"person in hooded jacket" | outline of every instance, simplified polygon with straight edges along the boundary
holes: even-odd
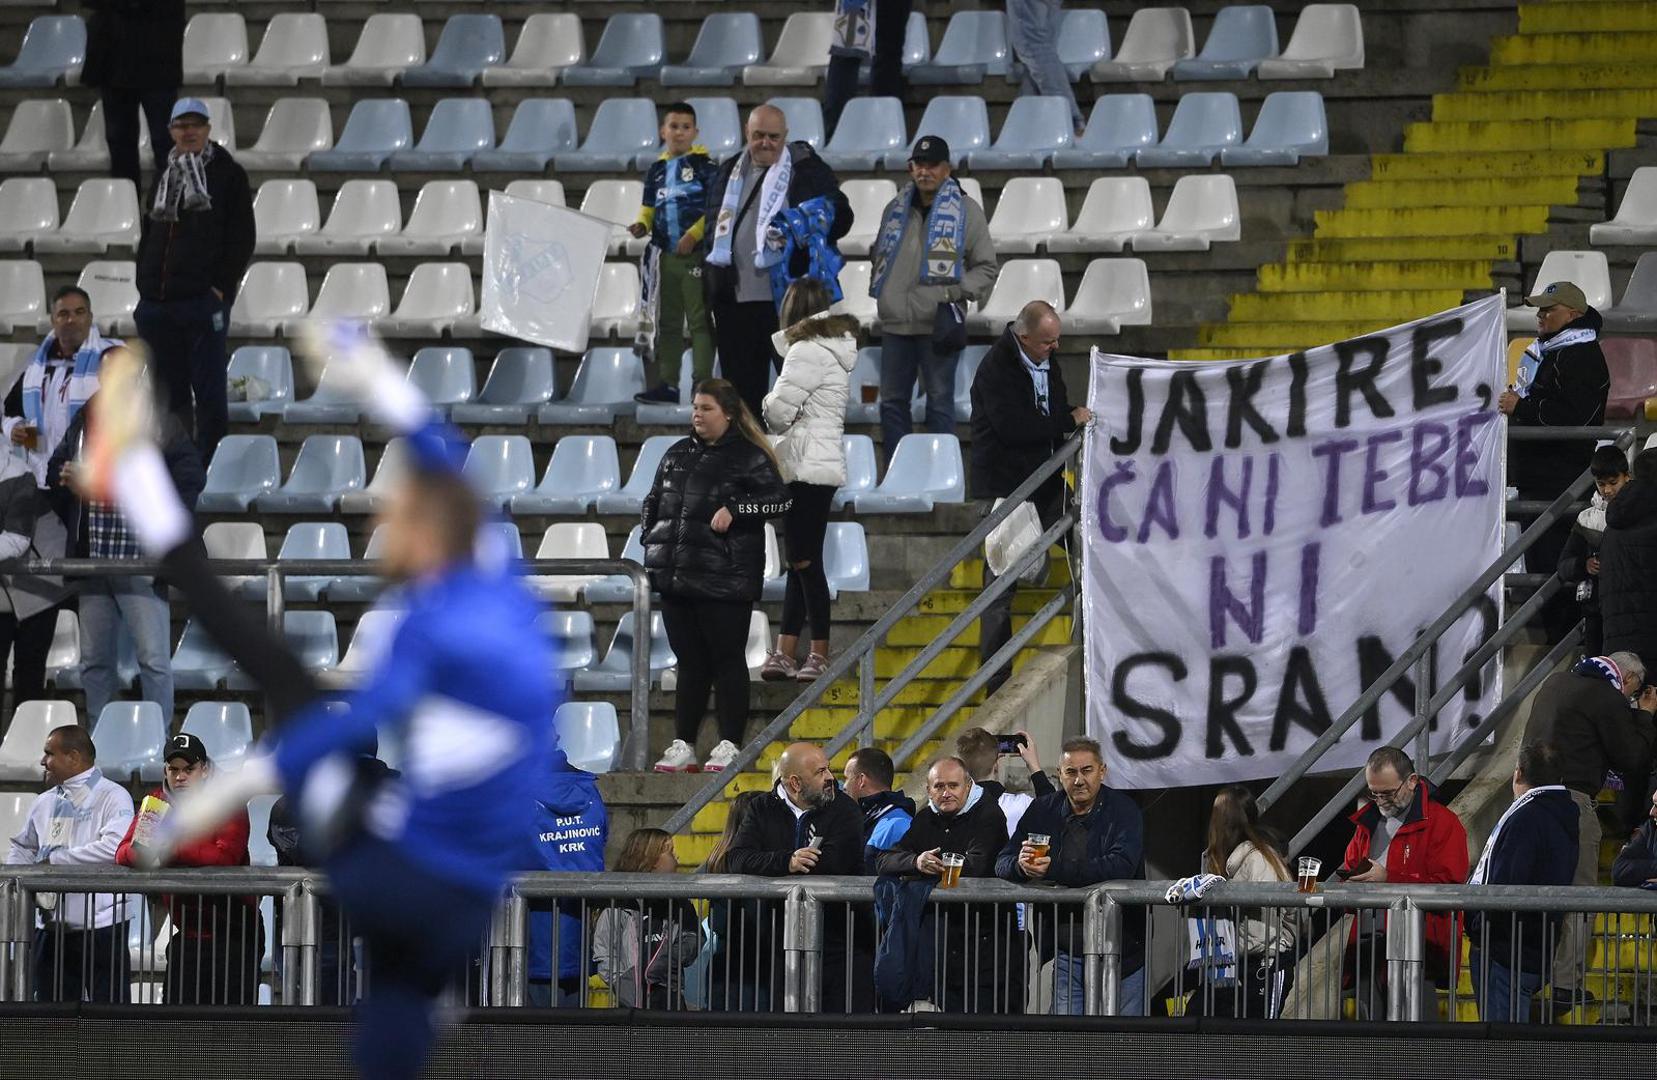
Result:
[[[975,782],[962,759],[948,756],[937,761],[927,773],[928,804],[916,814],[912,826],[894,848],[877,856],[875,870],[880,875],[940,877],[945,853],[963,856],[960,878],[995,878],[997,857],[1006,840],[1006,820],[997,801],[984,786]],[[1024,945],[1009,912],[999,912],[995,904],[933,906],[931,919],[943,921],[936,940],[942,944],[942,955],[935,957],[935,987],[943,990],[942,1009],[953,1012],[1013,1012],[1022,1004],[1022,977]],[[930,936],[935,931],[923,922],[920,933]]]
[[[557,872],[603,872],[608,834],[608,815],[593,775],[570,766],[561,748],[543,775],[535,799],[532,869]],[[529,902],[528,933],[528,980],[526,1003],[532,1006],[580,1007],[584,969],[583,956],[584,932],[580,900],[541,900]]]
[[[1537,310],[1538,337],[1521,359],[1515,385],[1498,397],[1497,409],[1508,418],[1508,428],[1593,426],[1603,424],[1610,385],[1609,371],[1598,338],[1603,318],[1588,303],[1581,289],[1571,282],[1553,282],[1524,302]],[[1520,500],[1550,502],[1564,492],[1590,464],[1594,440],[1515,439],[1510,434],[1508,450],[1509,483],[1517,489]],[[1571,528],[1567,520],[1548,529],[1527,553],[1527,562],[1539,568],[1555,567]],[[1544,606],[1543,619],[1550,641],[1557,641],[1575,621],[1570,592],[1560,591]]]
[[[645,566],[653,587],[662,595],[662,620],[678,663],[675,739],[654,768],[666,772],[691,770],[695,763],[694,745],[711,694],[717,687],[719,740],[703,769],[721,771],[735,759],[748,719],[749,679],[745,651],[752,610],[761,593],[764,564],[764,521],[787,514],[791,500],[769,442],[733,384],[720,378],[698,383],[692,401],[692,435],[671,446],[663,456],[652,488],[643,501],[641,529]]]
[[[793,500],[783,525],[788,563],[786,590],[777,644],[761,670],[766,681],[815,681],[826,669],[830,629],[830,594],[823,556],[833,494],[845,481],[844,424],[857,348],[858,319],[829,313],[834,298],[824,282],[805,277],[789,285],[780,314],[784,327],[772,339],[784,362],[776,383],[763,402],[765,424],[775,436],[778,465]],[[799,634],[809,621],[811,649],[803,666],[796,661]]]
[[[1515,799],[1494,827],[1468,883],[1472,885],[1568,886],[1573,881],[1578,855],[1578,812],[1565,781],[1561,757],[1550,744],[1529,743],[1521,747],[1511,785]],[[1560,930],[1561,916],[1557,913],[1474,912],[1467,913],[1471,974],[1483,1022],[1527,1022],[1530,1017],[1530,1000],[1547,979],[1555,940]]]
[[[1604,532],[1599,551],[1601,617],[1603,629],[1603,653],[1626,651],[1638,655],[1648,668],[1657,666],[1657,450],[1644,450],[1633,459],[1632,478],[1606,507]]]
[[[868,873],[877,874],[876,864],[881,854],[896,847],[909,829],[916,811],[914,800],[904,793],[891,789],[897,772],[889,754],[877,747],[863,747],[853,753],[845,763],[843,791],[857,802],[864,815],[865,863]]]
[[[1584,625],[1582,642],[1584,655],[1600,655],[1603,651],[1603,623],[1601,599],[1601,566],[1600,551],[1606,526],[1606,514],[1609,503],[1630,480],[1628,460],[1623,451],[1614,446],[1602,446],[1595,450],[1590,466],[1596,489],[1589,506],[1579,512],[1558,561],[1557,572],[1566,586],[1573,586]]]

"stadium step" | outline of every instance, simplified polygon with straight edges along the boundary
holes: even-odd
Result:
[[[1636,124],[1632,118],[1559,119],[1538,118],[1529,120],[1439,121],[1411,123],[1405,129],[1404,150],[1409,153],[1461,153],[1469,151],[1528,151],[1539,156],[1558,150],[1601,150],[1635,146]]]
[[[1377,319],[1397,323],[1461,304],[1463,295],[1462,289],[1443,290],[1351,291],[1254,293],[1234,295],[1231,299],[1230,317],[1233,323],[1356,321]]]
[[[1491,233],[1538,233],[1546,230],[1548,207],[1498,205],[1478,207],[1434,207],[1391,209],[1344,209],[1313,212],[1318,235],[1334,238],[1355,237],[1484,235]]]
[[[1259,268],[1257,286],[1262,293],[1297,293],[1301,292],[1421,289],[1483,289],[1489,286],[1492,260],[1418,260],[1403,262],[1296,262],[1269,264]]]
[[[1611,2],[1604,0],[1580,0],[1580,2],[1520,4],[1519,9],[1519,30],[1521,35],[1574,34],[1601,32],[1657,31],[1657,3]]]
[[[1657,87],[1657,65],[1647,63],[1597,63],[1464,69],[1458,77],[1459,89],[1473,91],[1575,91],[1586,86],[1607,90]]]
[[[1597,151],[1582,150],[1545,155],[1509,150],[1450,156],[1437,154],[1383,154],[1372,157],[1371,176],[1376,180],[1467,180],[1481,178],[1527,178],[1564,175],[1575,176],[1600,172],[1604,165],[1604,155]]]
[[[1491,66],[1569,64],[1648,63],[1653,55],[1657,55],[1657,28],[1639,32],[1547,33],[1526,33],[1498,37],[1492,40]],[[1574,13],[1576,3],[1561,5]],[[1622,6],[1608,3],[1605,7]]]
[[[1421,180],[1391,178],[1353,183],[1346,186],[1346,209],[1399,209],[1441,207],[1483,207],[1495,204],[1547,207],[1577,202],[1579,181],[1575,173],[1552,176],[1494,178],[1490,177]]]
[[[1546,116],[1552,119],[1571,120],[1608,118],[1639,119],[1657,115],[1657,86],[1645,88],[1611,89],[1558,89],[1485,92],[1462,92],[1434,95],[1434,120],[1460,121],[1501,120],[1517,116]]]
[[[1289,265],[1326,263],[1467,261],[1472,260],[1503,261],[1517,259],[1518,245],[1511,235],[1468,235],[1467,236],[1333,237],[1294,241],[1288,247],[1284,261]]]

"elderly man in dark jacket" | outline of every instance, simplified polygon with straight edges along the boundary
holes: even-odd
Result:
[[[226,341],[230,311],[256,241],[251,190],[246,172],[224,147],[210,140],[211,127],[205,102],[187,97],[174,105],[169,125],[173,145],[143,212],[143,227],[137,255],[137,284],[140,300],[134,314],[139,332],[152,349],[164,407],[176,414],[194,436],[203,462],[209,462],[228,425]]]
[[[1657,664],[1657,450],[1645,450],[1633,460],[1632,477],[1605,509],[1605,530],[1600,540],[1599,561],[1600,608],[1604,652],[1628,651],[1638,655],[1645,665]]]
[[[1515,385],[1498,397],[1498,409],[1509,418],[1510,428],[1591,426],[1603,423],[1610,382],[1608,369],[1598,338],[1603,319],[1588,303],[1581,289],[1569,282],[1554,282],[1524,302],[1537,309],[1538,339],[1524,354]],[[1594,440],[1529,440],[1512,438],[1508,450],[1510,483],[1518,489],[1520,499],[1547,502],[1561,494],[1589,466]],[[1554,568],[1571,529],[1568,517],[1549,529],[1527,553],[1527,564],[1537,568]],[[1575,620],[1570,594],[1561,590],[1547,604],[1543,617],[1551,640],[1557,640]]]
[[[1494,826],[1468,884],[1551,886],[1570,885],[1575,870],[1579,840],[1576,808],[1564,784],[1559,753],[1548,744],[1527,744],[1521,748],[1512,782],[1515,801]],[[1469,965],[1484,1022],[1523,1022],[1529,1020],[1531,999],[1547,978],[1550,946],[1561,921],[1559,914],[1518,915],[1512,912],[1469,912],[1467,931],[1473,944]]]
[[[997,858],[1006,840],[1005,818],[994,796],[973,780],[961,758],[946,757],[934,764],[928,772],[928,805],[919,812],[898,846],[877,856],[875,868],[878,874],[942,878],[947,856],[962,859],[959,877],[994,878]],[[1014,1001],[1022,1002],[1022,984],[1024,947],[1009,916],[992,904],[956,905],[935,905],[930,911],[932,926],[923,921],[919,933],[943,943],[943,955],[935,960],[933,992],[942,989],[944,1011],[1010,1012]],[[933,935],[941,919],[941,937]]]
[[[1060,317],[1048,302],[1028,302],[982,360],[971,387],[971,481],[974,498],[982,501],[985,514],[991,512],[995,500],[1009,495],[1074,432],[1093,418],[1086,406],[1072,405],[1056,358],[1062,327]],[[986,663],[1011,637],[1011,610],[1016,583],[1000,595],[985,611],[980,620],[980,660]],[[1063,474],[1056,472],[1039,487],[1032,498],[1044,531],[1059,517],[1064,488]],[[1002,669],[986,685],[991,692],[1006,679],[1007,669]],[[995,578],[986,567],[985,587]]]
[[[1592,886],[1598,883],[1598,855],[1602,832],[1594,802],[1608,771],[1614,770],[1626,777],[1646,777],[1657,740],[1653,714],[1657,712],[1657,687],[1645,685],[1646,666],[1633,653],[1619,652],[1580,660],[1571,671],[1556,673],[1543,682],[1534,699],[1523,742],[1550,743],[1560,756],[1563,781],[1578,809],[1579,850],[1573,884]],[[1586,921],[1576,917],[1565,920],[1560,956],[1551,977],[1554,988],[1568,995],[1580,984],[1588,942]],[[1629,705],[1637,694],[1637,709]]]
[[[1000,878],[1019,883],[1038,881],[1075,888],[1116,880],[1144,879],[1143,822],[1139,807],[1128,795],[1105,786],[1106,768],[1099,742],[1089,738],[1073,738],[1063,743],[1059,773],[1061,790],[1036,799],[999,855],[996,870]],[[1037,947],[1043,960],[1054,959],[1053,1014],[1081,1015],[1085,1008],[1080,911],[1060,911],[1056,928],[1038,916],[1034,921]],[[1123,914],[1119,1015],[1141,1015],[1145,1004],[1144,912]],[[1041,841],[1031,837],[1046,837],[1045,852]]]
[[[853,214],[833,169],[804,141],[789,142],[786,117],[775,105],[756,106],[747,120],[745,150],[722,163],[707,194],[713,224],[704,237],[708,253],[704,269],[722,372],[738,389],[754,416],[761,416],[770,365],[781,366],[770,339],[778,329],[778,301],[774,294],[769,270],[759,265],[767,232],[778,212],[822,198],[834,208],[827,238],[830,247],[851,228]],[[795,279],[810,273],[810,256],[802,249],[791,256],[788,275]]]
[[[157,171],[165,169],[171,140],[168,134],[169,111],[182,81],[182,49],[186,19],[185,0],[84,0],[88,14],[86,55],[82,83],[99,88],[112,177],[129,179],[140,190],[139,115],[147,122]]]
[[[1648,817],[1619,852],[1613,866],[1613,881],[1616,886],[1627,888],[1657,888],[1657,794],[1654,794],[1648,806]]]
[[[794,743],[785,749],[777,764],[778,782],[770,793],[755,802],[733,836],[723,867],[730,873],[772,877],[796,875],[835,876],[858,875],[864,872],[863,816],[856,802],[839,789],[822,748],[810,743]],[[822,1012],[845,1013],[848,988],[852,989],[853,1011],[870,1011],[873,1003],[869,977],[851,979],[845,909],[839,905],[829,905],[823,914]],[[748,946],[772,957],[770,972],[783,971],[782,938],[770,932],[779,923],[761,911],[759,940]]]

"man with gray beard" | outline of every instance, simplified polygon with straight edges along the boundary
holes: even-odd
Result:
[[[863,815],[856,802],[838,788],[825,753],[818,745],[797,742],[786,748],[778,762],[778,781],[771,792],[757,800],[733,838],[725,863],[727,872],[769,877],[862,875],[864,871]],[[828,904],[823,914],[822,1012],[872,1011],[869,977],[848,981],[851,953],[845,913]],[[770,932],[774,920],[762,916],[758,955],[771,955],[774,978],[763,979],[771,1009],[781,1009],[782,938]],[[859,912],[857,937],[862,937],[867,916]],[[872,937],[858,945],[872,948]]]

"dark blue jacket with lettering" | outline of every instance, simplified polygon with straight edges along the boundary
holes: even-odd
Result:
[[[547,773],[536,792],[534,819],[536,860],[530,869],[569,872],[602,872],[608,831],[607,813],[592,774],[564,766]],[[536,981],[552,980],[551,963],[554,934],[553,901],[531,904],[528,929],[529,979]],[[583,928],[578,901],[559,905],[557,939],[559,957],[558,980],[578,979],[582,964]]]

